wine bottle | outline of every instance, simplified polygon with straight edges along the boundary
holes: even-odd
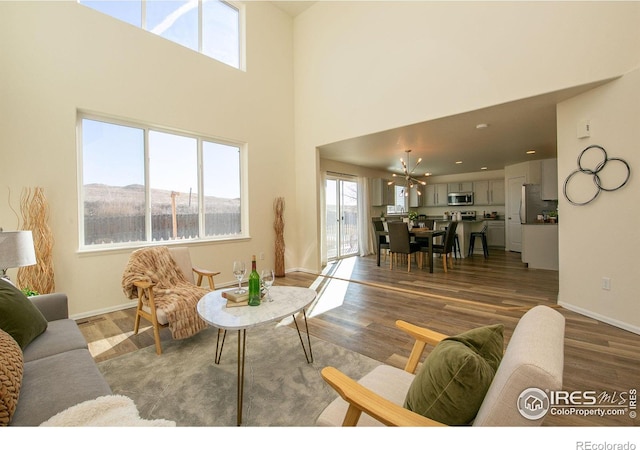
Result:
[[[257,271],[256,266],[256,256],[252,254],[252,268],[251,272],[249,276],[249,295],[248,306],[259,306],[261,302],[261,294],[260,277]]]

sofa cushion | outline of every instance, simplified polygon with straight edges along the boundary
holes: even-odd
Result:
[[[76,404],[102,396],[112,394],[111,389],[96,365],[89,351],[85,349],[78,349],[39,359],[25,363],[22,387],[19,401],[11,425],[16,426],[37,426],[58,413]]]
[[[61,320],[56,320],[48,323],[47,330],[39,336],[35,338],[23,352],[25,362],[27,362],[71,350],[88,348],[87,341],[74,320],[70,319],[65,319]]]
[[[448,425],[463,425],[470,424],[476,416],[502,358],[504,342],[503,335],[503,325],[494,325],[477,328],[442,340],[431,352],[424,362],[409,389],[404,404],[406,408],[424,416]]]
[[[23,376],[23,367],[24,369],[22,350],[15,340],[6,332],[0,330],[0,426],[7,426],[11,421],[17,405]]]
[[[0,279],[0,328],[12,336],[23,350],[32,340],[45,331],[47,327],[47,321],[42,314],[22,292],[9,282]]]

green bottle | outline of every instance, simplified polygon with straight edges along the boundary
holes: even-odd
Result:
[[[252,270],[249,276],[249,295],[248,306],[259,306],[261,303],[261,293],[260,278],[258,273],[256,269],[256,256],[252,254]]]

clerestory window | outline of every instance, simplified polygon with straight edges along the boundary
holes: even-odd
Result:
[[[146,30],[236,68],[242,69],[241,40],[242,29],[241,10],[239,5],[228,1],[210,0],[78,0],[81,4],[128,23]]]
[[[179,133],[135,123],[119,121],[87,114],[79,114],[78,120],[80,224],[80,248],[87,250],[132,246],[148,243],[179,241],[234,239],[245,237],[242,210],[242,168],[244,144],[227,142],[187,133]]]

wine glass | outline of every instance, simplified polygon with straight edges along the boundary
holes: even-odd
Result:
[[[261,279],[264,286],[266,290],[266,299],[270,302],[274,301],[270,295],[269,290],[273,284],[275,279],[274,271],[270,269],[263,269],[261,272]]]
[[[244,294],[247,290],[242,289],[242,280],[246,273],[246,267],[244,261],[233,261],[233,273],[239,283],[238,289],[233,293],[238,294]]]

